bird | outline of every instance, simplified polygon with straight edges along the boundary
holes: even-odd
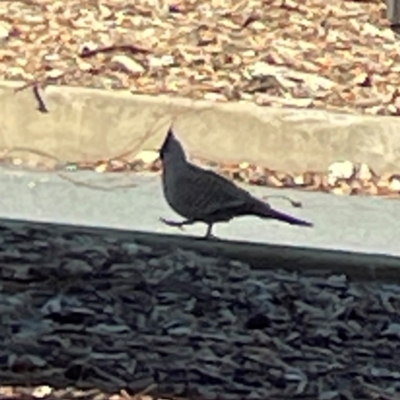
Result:
[[[189,225],[199,222],[205,223],[207,227],[205,239],[218,238],[212,233],[214,224],[224,222],[228,222],[237,217],[244,216],[255,216],[267,219],[274,219],[288,224],[306,227],[313,227],[312,223],[294,217],[274,209],[267,203],[253,196],[247,191],[226,178],[213,171],[204,169],[188,161],[185,151],[171,126],[159,151],[159,155],[162,165],[162,186],[165,199],[169,206],[185,220],[175,221],[159,217],[164,224],[182,229],[185,225]]]

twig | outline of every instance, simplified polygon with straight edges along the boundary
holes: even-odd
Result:
[[[149,54],[152,52],[148,50],[134,45],[112,45],[110,46],[104,46],[93,49],[83,48],[79,55],[82,58],[86,58],[94,56],[100,53],[109,53],[115,51],[125,51],[129,52],[133,54]]]
[[[63,163],[56,157],[44,151],[36,149],[25,147],[13,147],[15,148],[8,149],[4,149],[4,152],[2,158],[5,159],[8,157],[11,157],[11,153],[16,152],[26,152],[38,155],[39,156],[51,159],[55,161],[56,162],[56,166],[54,170],[61,170],[63,167]],[[27,167],[23,167],[26,169],[35,172],[37,172],[38,168]],[[2,167],[6,168],[11,169],[9,165],[5,164],[2,164]]]
[[[43,113],[47,113],[49,112],[45,104],[45,103],[40,94],[38,85],[37,84],[33,86],[33,90],[34,96],[38,104],[38,110]]]
[[[140,149],[145,141],[155,133],[157,125],[160,119],[157,117],[151,126],[141,138],[137,144],[131,149],[120,154],[115,157],[111,157],[108,161],[113,160],[124,160],[124,158],[130,154],[134,153],[135,154],[139,153]],[[107,188],[103,187],[72,179],[63,174],[59,173],[58,174],[62,179],[66,180],[75,185],[88,187],[97,190],[110,191],[123,188],[135,187],[136,185],[133,184],[129,185],[118,185],[111,188]],[[186,110],[180,113],[176,113],[172,118],[170,125],[174,123],[178,117],[182,115],[194,111],[192,110]]]
[[[140,150],[144,142],[156,132],[158,127],[157,125],[160,119],[161,118],[156,118],[150,128],[145,133],[134,147],[105,161],[117,160],[124,161],[124,158],[133,153],[136,155]],[[36,79],[14,90],[15,93],[22,91],[30,87],[33,87],[35,97],[39,104],[38,109],[42,112],[48,112],[44,102],[41,97],[38,89],[44,87],[49,83],[50,79],[45,79],[39,83]],[[119,185],[107,188],[86,183],[70,178],[63,174],[59,173],[58,174],[61,178],[68,181],[73,184],[79,186],[83,186],[97,190],[107,191],[124,188],[134,187],[134,184],[128,185]],[[57,166],[56,170],[62,170],[62,163],[57,158],[39,150],[19,147],[8,151],[8,154],[14,151],[26,151],[40,155],[57,161]],[[130,51],[145,52],[148,50],[136,48],[135,46],[110,46],[107,48],[97,49],[97,51],[110,51],[116,49],[130,49]],[[194,111],[190,109],[174,115],[173,116],[169,126],[173,125],[177,118],[182,115]],[[69,68],[63,75],[64,77],[69,74],[75,71],[75,68]],[[196,113],[205,111],[212,108],[211,104]],[[85,53],[85,57],[92,54]],[[191,100],[194,102],[197,100]]]
[[[302,208],[302,202],[293,200],[287,196],[281,195],[267,195],[262,197],[263,200],[267,200],[271,198],[279,198],[285,200],[287,200],[293,207],[298,208]]]
[[[75,180],[61,173],[56,174],[61,178],[77,186],[86,187],[96,190],[105,191],[112,191],[118,189],[123,189],[136,187],[135,183],[123,185],[117,185],[110,187],[98,186],[85,182]]]
[[[60,164],[61,164],[60,160],[55,156],[48,153],[44,151],[27,147],[21,147],[17,146],[10,149],[7,149],[6,152],[7,155],[13,152],[19,151],[22,152],[27,152],[39,155],[40,156],[52,159],[56,161]]]
[[[112,157],[112,159],[119,160],[124,160],[124,158],[130,154],[139,152],[140,148],[148,137],[144,136],[143,136],[138,145],[132,149],[123,153],[120,154],[114,157]],[[169,126],[173,126],[173,125],[179,116],[185,115],[185,114],[193,112],[193,111],[194,110],[190,109],[180,113],[176,113],[172,118],[172,121],[170,121]],[[160,119],[156,119],[151,128],[150,129],[151,133],[156,131],[156,125]],[[212,109],[212,105],[205,107],[199,111],[196,111],[197,114]],[[192,103],[193,103],[197,100],[192,99]]]
[[[34,81],[29,82],[24,85],[21,87],[14,89],[14,93],[17,93],[26,89],[32,87],[33,94],[38,104],[37,110],[43,113],[48,113],[49,111],[46,106],[45,103],[40,94],[39,89],[41,89],[45,86],[47,82],[46,80],[41,83],[37,82],[39,81],[34,80]]]
[[[17,93],[26,89],[33,86],[33,85],[37,84],[37,81],[35,80],[33,81],[27,82],[27,83],[20,87],[14,89],[14,93]]]

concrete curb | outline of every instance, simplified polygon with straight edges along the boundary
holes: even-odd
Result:
[[[40,113],[31,88],[14,94],[14,89],[23,86],[23,82],[1,82],[0,87],[0,99],[3,111],[0,127],[0,147],[12,148],[21,147],[47,152],[62,161],[74,162],[112,158],[136,146],[145,132],[151,129],[155,133],[140,148],[152,149],[159,146],[167,128],[174,116],[178,116],[175,126],[177,132],[192,155],[211,159],[222,162],[238,162],[245,161],[287,172],[325,171],[330,163],[343,160],[368,163],[377,173],[398,173],[400,169],[400,120],[395,117],[379,117],[339,114],[323,111],[268,108],[245,102],[231,103],[215,103],[162,96],[134,95],[127,91],[111,91],[73,87],[48,86],[42,95],[50,113]]]
[[[329,272],[337,274],[344,274],[353,279],[363,281],[377,281],[400,282],[400,257],[389,256],[385,255],[325,250],[287,246],[271,245],[222,240],[216,241],[208,241],[194,237],[148,233],[137,231],[120,230],[108,228],[100,228],[72,225],[36,222],[7,219],[0,219],[0,227],[15,229],[29,228],[34,229],[45,229],[53,236],[68,233],[82,233],[104,237],[111,237],[121,239],[125,241],[132,241],[156,248],[180,248],[195,251],[206,255],[234,259],[249,263],[254,269],[283,269],[295,271],[318,272]]]

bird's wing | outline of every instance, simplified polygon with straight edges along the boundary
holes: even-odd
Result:
[[[200,209],[206,215],[214,214],[220,211],[239,208],[244,206],[252,198],[250,194],[243,189],[238,187],[234,183],[212,171],[203,169],[193,164],[188,164],[189,172],[188,176],[191,178],[191,187],[196,187],[196,197],[194,200],[196,208]]]

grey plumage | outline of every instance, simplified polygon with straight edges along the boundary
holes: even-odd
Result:
[[[165,223],[171,226],[180,227],[198,222],[202,222],[208,225],[206,237],[211,237],[213,224],[220,222],[227,222],[236,217],[248,215],[257,216],[263,218],[274,219],[294,225],[312,227],[311,223],[296,218],[273,209],[270,205],[254,197],[247,191],[237,186],[232,182],[212,171],[203,169],[187,161],[183,147],[170,128],[160,151],[160,156],[163,165],[162,182],[165,199],[171,208],[178,214],[187,219],[181,222],[160,219]]]

